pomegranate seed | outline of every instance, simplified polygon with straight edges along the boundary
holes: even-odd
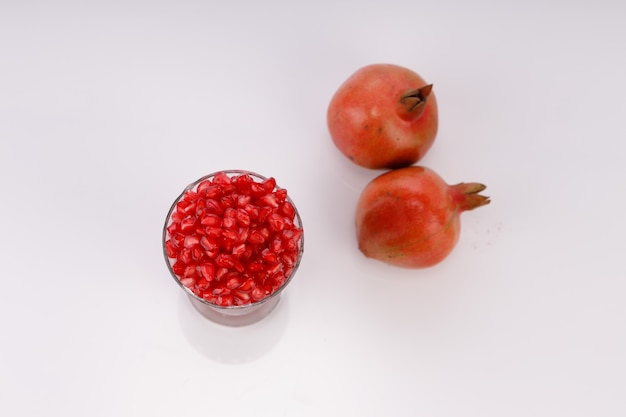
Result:
[[[211,238],[220,238],[222,235],[222,228],[220,227],[209,227],[205,229],[206,236],[207,236]]]
[[[260,231],[256,230],[254,230],[249,234],[248,239],[249,242],[256,245],[260,245],[265,241],[265,237]]]
[[[184,272],[186,268],[186,265],[182,262],[177,262],[172,265],[172,270],[179,278],[184,275]]]
[[[251,221],[249,214],[244,210],[240,209],[236,211],[236,215],[235,216],[238,223],[242,226],[249,226]]]
[[[185,236],[184,241],[184,247],[187,248],[191,248],[199,244],[200,242],[200,238],[199,240],[198,236],[190,235],[189,236]]]
[[[215,276],[216,280],[220,281],[227,275],[229,271],[228,268],[222,267],[221,267],[217,269],[216,274]]]
[[[211,180],[204,180],[197,185],[196,192],[200,195],[206,195],[207,190],[213,186],[213,184]]]
[[[276,182],[274,178],[272,177],[270,177],[262,182],[261,184],[262,184],[266,195],[272,192],[276,186]]]
[[[217,214],[222,214],[224,210],[224,208],[221,203],[217,200],[213,199],[209,199],[205,201],[205,206],[208,212],[214,213]]]
[[[250,175],[246,174],[242,174],[234,178],[234,182],[237,186],[239,192],[245,194],[249,191],[251,186],[254,181],[254,180]]]
[[[239,234],[236,232],[237,231],[225,229],[227,230],[223,230],[222,233],[223,238],[228,240],[234,242],[239,240]]]
[[[178,248],[175,242],[171,239],[167,241],[166,241],[165,245],[166,253],[169,258],[175,258],[177,253],[178,253]]]
[[[259,214],[259,207],[255,205],[249,204],[248,204],[244,206],[244,209],[248,214],[251,218],[251,220],[256,219],[258,219],[257,218]]]
[[[202,277],[209,282],[213,280],[215,277],[215,266],[211,263],[204,263],[199,267],[199,271]]]
[[[285,218],[280,216],[276,213],[273,213],[269,216],[268,221],[269,225],[272,230],[278,232],[278,231],[282,231],[285,227]]]
[[[227,185],[231,184],[231,179],[226,173],[222,172],[217,172],[213,177],[213,183],[216,184],[223,185]]]
[[[262,254],[262,258],[266,263],[273,264],[277,264],[278,260],[278,259],[275,253],[271,252],[268,248],[266,248],[262,251],[261,256]]]
[[[180,226],[180,230],[183,232],[188,232],[194,229],[195,227],[196,218],[193,216],[186,216],[181,222]]]
[[[167,228],[167,233],[171,236],[177,233],[179,229],[180,223],[176,222],[177,223],[171,223]]]
[[[252,273],[256,273],[264,270],[266,268],[265,267],[262,263],[258,262],[252,262],[248,264],[248,266],[247,270]]]
[[[203,236],[200,240],[200,244],[206,251],[215,250],[219,249],[219,245],[217,241],[207,236]]]
[[[242,194],[237,197],[237,207],[242,208],[243,208],[249,205],[252,199],[250,195]]]
[[[193,260],[198,261],[202,260],[205,254],[205,250],[204,252],[200,247],[196,246],[191,249],[191,255]]]
[[[222,268],[232,268],[234,265],[232,256],[227,254],[219,254],[216,259],[215,261],[216,265]]]
[[[244,266],[239,260],[235,259],[233,261],[233,267],[237,272],[241,273],[245,271],[245,267]]]
[[[191,288],[195,283],[195,279],[193,278],[182,278],[180,281],[182,285],[183,285],[188,288]]]
[[[237,290],[233,292],[234,297],[237,299],[238,299],[244,303],[250,301],[250,295],[249,293],[244,291]]]
[[[190,263],[192,259],[191,250],[187,248],[183,248],[179,256],[179,258],[183,263],[188,264]]]
[[[266,291],[263,289],[259,287],[255,288],[251,291],[251,296],[253,299],[258,301],[259,300],[263,299],[266,295]]]
[[[276,197],[279,202],[279,203],[283,203],[286,199],[287,195],[287,190],[285,189],[279,189],[274,192],[274,196]]]
[[[188,265],[185,269],[183,276],[186,278],[193,277],[195,276],[197,272],[196,265]]]
[[[225,296],[217,297],[215,304],[217,304],[224,307],[231,306],[234,304],[233,296],[229,295],[223,295]]]
[[[225,217],[222,222],[223,227],[229,229],[233,228],[236,224],[236,219],[231,217]]]
[[[221,226],[222,220],[220,216],[216,214],[212,213],[208,213],[204,215],[203,215],[201,219],[200,220],[200,224],[203,226],[207,226],[211,227],[216,226]]]
[[[232,253],[232,255],[236,257],[240,257],[245,251],[246,250],[246,246],[245,243],[241,243],[233,248]]]
[[[289,201],[284,201],[280,207],[280,212],[288,218],[292,220],[295,218],[295,209],[293,206]]]
[[[212,294],[215,295],[225,295],[230,294],[231,290],[225,287],[217,287],[212,290]]]
[[[219,201],[222,207],[227,208],[232,208],[236,206],[236,201],[234,200],[232,195],[224,195]]]
[[[250,231],[251,230],[247,227],[243,227],[239,229],[239,232],[237,241],[242,243],[246,241],[248,238]]]
[[[280,271],[282,267],[282,264],[278,263],[276,263],[268,268],[266,272],[267,272],[267,275],[271,277]]]
[[[237,274],[236,276],[232,276],[226,280],[226,288],[231,289],[231,290],[234,289],[238,288],[241,284],[241,281]]]
[[[275,195],[271,194],[269,194],[262,197],[258,201],[260,205],[269,207],[274,208],[275,208],[279,207],[279,203],[278,199]]]
[[[283,247],[282,241],[279,239],[275,239],[270,243],[270,247],[271,251],[277,254],[281,252]]]
[[[202,278],[201,278],[197,280],[195,284],[195,287],[200,290],[205,290],[209,288],[210,284],[206,279]]]
[[[209,179],[202,180],[195,189],[186,191],[175,205],[166,228],[165,252],[172,264],[171,269],[180,282],[196,295],[212,303],[225,306],[245,304],[263,299],[282,286],[292,272],[299,253],[302,229],[294,226],[295,208],[288,198],[286,189],[276,189],[276,181],[272,177],[257,183],[249,174],[231,176],[222,172]]]
[[[240,291],[249,291],[255,287],[255,283],[253,279],[251,278],[249,278],[242,283],[239,288]]]

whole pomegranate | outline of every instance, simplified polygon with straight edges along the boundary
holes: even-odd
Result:
[[[471,210],[489,203],[489,198],[478,194],[487,187],[478,183],[462,183],[450,186],[433,170],[420,166],[411,166],[387,172],[375,178],[363,190],[358,201],[355,218],[357,239],[360,251],[367,257],[376,259],[392,265],[409,268],[421,268],[433,266],[447,257],[456,245],[460,231],[460,213]]]
[[[411,70],[400,66],[389,64],[372,64],[359,69],[342,84],[332,98],[327,111],[327,123],[331,138],[341,152],[356,164],[370,169],[396,168],[411,165],[420,160],[430,148],[434,141],[438,130],[438,108],[431,84],[427,84],[420,76]]]

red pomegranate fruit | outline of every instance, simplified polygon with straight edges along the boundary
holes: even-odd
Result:
[[[462,183],[450,186],[433,170],[420,166],[411,166],[387,172],[375,178],[364,189],[358,200],[355,219],[357,239],[360,251],[367,257],[379,260],[392,265],[408,268],[425,268],[439,263],[449,255],[457,243],[460,232],[460,213],[490,204],[490,198],[479,194],[487,187],[478,183]]]
[[[397,168],[412,165],[421,159],[432,146],[438,130],[438,108],[432,84],[428,84],[421,76],[409,69],[394,64],[372,64],[359,69],[342,84],[331,99],[327,112],[327,123],[331,138],[339,150],[347,157],[359,166],[372,169]]]

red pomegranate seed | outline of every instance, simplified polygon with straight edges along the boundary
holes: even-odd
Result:
[[[231,184],[231,178],[224,172],[217,172],[213,177],[213,183],[221,185],[227,185]]]
[[[184,248],[180,253],[179,258],[183,263],[188,264],[192,261],[192,257],[191,250],[187,248]]]
[[[286,199],[288,194],[286,189],[279,189],[275,191],[274,194],[280,203],[283,203]]]
[[[295,209],[292,204],[288,201],[286,201],[281,204],[280,208],[280,212],[288,218],[292,220],[295,218]]]
[[[188,288],[191,288],[195,283],[195,279],[193,278],[182,278],[180,281],[182,285],[183,285]]]
[[[228,273],[229,272],[228,268],[222,267],[221,267],[216,270],[216,274],[215,276],[216,280],[221,281]]]
[[[205,290],[209,288],[210,284],[207,280],[203,278],[200,278],[196,281],[195,286],[196,288],[200,290]]]
[[[234,265],[232,256],[228,254],[220,253],[215,260],[216,265],[219,267],[229,269],[227,268],[232,268]]]
[[[171,270],[182,284],[195,294],[209,302],[224,306],[242,305],[261,300],[271,294],[283,285],[292,272],[299,254],[302,229],[293,225],[296,214],[295,207],[288,199],[286,189],[276,189],[276,182],[272,177],[257,183],[250,175],[244,174],[230,176],[225,173],[219,173],[210,179],[202,180],[195,189],[186,191],[175,205],[166,228],[165,253],[172,263]]]
[[[266,296],[266,292],[263,288],[257,287],[258,288],[254,288],[251,292],[251,296],[254,300],[258,300],[257,301],[262,299]]]
[[[232,255],[236,257],[240,257],[246,250],[246,246],[245,243],[241,243],[233,248],[232,253]]]
[[[281,252],[283,248],[283,245],[281,240],[277,238],[278,239],[274,239],[270,244],[270,249],[273,253],[277,254]]]
[[[200,240],[200,244],[205,250],[209,251],[213,250],[217,250],[219,249],[219,245],[217,241],[216,240],[212,238],[207,236],[203,236]]]
[[[239,240],[239,235],[236,231],[227,229],[223,230],[222,229],[222,234],[223,238],[233,242],[235,242]]]
[[[191,248],[199,244],[201,239],[197,236],[193,235],[188,235],[190,236],[185,236],[184,241],[184,247],[187,248]]]
[[[265,179],[262,183],[265,193],[268,194],[272,192],[275,189],[276,185],[276,180],[272,177]]]
[[[249,234],[248,239],[249,243],[251,243],[255,245],[261,245],[265,241],[265,237],[264,236],[260,231],[256,230],[254,230]]]
[[[245,208],[246,206],[250,205],[252,198],[250,195],[246,194],[241,194],[237,196],[237,207],[241,208]]]
[[[240,285],[239,290],[242,291],[249,291],[255,287],[255,284],[254,279],[250,278],[249,278],[246,280]]]
[[[217,304],[224,307],[232,306],[234,303],[233,297],[230,295],[223,295],[225,296],[217,297],[215,304]]]
[[[262,259],[267,263],[272,264],[276,264],[278,263],[278,259],[275,253],[271,252],[269,248],[265,248],[261,253]]]
[[[178,253],[178,249],[177,246],[174,241],[170,239],[171,240],[166,241],[165,246],[166,252],[168,257],[171,258],[175,258],[177,253]]]
[[[285,227],[285,218],[276,213],[273,213],[269,216],[268,221],[271,229],[276,232],[282,231]]]
[[[279,207],[279,202],[278,198],[274,195],[273,194],[269,194],[260,198],[258,201],[260,205],[275,208]]]
[[[203,226],[212,227],[217,226],[221,226],[222,220],[220,216],[216,214],[212,213],[206,213],[208,214],[204,214],[200,220],[200,224]]]
[[[212,281],[215,277],[215,267],[213,263],[208,262],[203,264],[199,267],[199,271],[202,277],[208,281]]]
[[[218,238],[222,236],[222,228],[220,227],[209,227],[205,229],[206,236],[210,237],[211,238]]]
[[[195,227],[196,218],[193,216],[188,216],[183,219],[180,224],[180,228],[181,232],[187,232],[192,231]]]
[[[242,304],[250,301],[250,295],[249,293],[244,291],[237,290],[233,292],[235,299],[239,299],[242,303]]]
[[[197,273],[196,265],[188,265],[185,269],[183,276],[187,278],[194,277]]]
[[[226,283],[226,288],[231,289],[231,290],[237,288],[241,285],[241,281],[238,276],[234,276],[230,278],[229,277]]]
[[[166,230],[167,232],[170,236],[176,234],[178,231],[180,224],[179,222],[173,222],[168,226]]]

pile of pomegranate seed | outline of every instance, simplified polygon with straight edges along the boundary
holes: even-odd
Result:
[[[296,210],[289,200],[285,189],[276,189],[276,180],[272,178],[256,181],[249,173],[240,173],[230,176],[224,171],[199,182],[196,186],[186,191],[172,209],[166,228],[165,251],[174,274],[186,288],[199,297],[213,304],[224,307],[244,305],[259,301],[272,294],[284,284],[294,270],[299,259],[303,231],[296,219]]]

